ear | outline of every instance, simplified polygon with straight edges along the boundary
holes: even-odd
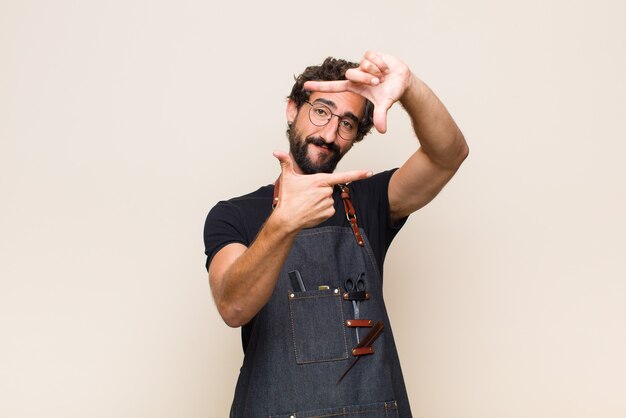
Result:
[[[287,121],[290,125],[294,122],[296,118],[298,113],[298,109],[296,103],[291,99],[289,99],[286,108],[286,117]]]

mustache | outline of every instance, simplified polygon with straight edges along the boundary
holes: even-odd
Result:
[[[335,143],[334,142],[330,143],[325,142],[324,140],[319,137],[309,137],[305,140],[307,144],[314,144],[314,145],[326,148],[334,152],[335,153],[339,153],[339,146]]]

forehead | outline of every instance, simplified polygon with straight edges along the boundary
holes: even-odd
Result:
[[[351,113],[355,115],[360,119],[363,115],[365,107],[365,99],[361,96],[355,93],[349,92],[332,93],[324,92],[312,92],[308,100],[313,103],[317,101],[320,101],[329,106],[333,112],[340,114]]]

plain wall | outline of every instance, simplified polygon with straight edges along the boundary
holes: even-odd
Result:
[[[207,211],[219,200],[246,193],[275,179],[280,169],[271,151],[286,148],[284,106],[295,74],[331,55],[358,61],[368,48],[397,55],[440,96],[465,134],[472,152],[456,177],[430,205],[412,216],[389,251],[385,268],[386,295],[415,416],[434,418],[626,417],[626,163],[626,82],[626,4],[623,0],[461,1],[227,2],[183,1],[1,1],[0,8],[0,417],[121,418],[226,417],[242,357],[239,330],[224,326],[212,302],[204,264],[202,229]],[[379,171],[400,165],[416,147],[409,121],[399,105],[391,110],[387,135],[371,134],[346,157],[338,169],[366,168]]]

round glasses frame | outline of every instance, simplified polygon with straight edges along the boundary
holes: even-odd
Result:
[[[310,122],[314,125],[320,127],[325,126],[329,123],[333,116],[337,117],[339,121],[337,131],[338,134],[343,140],[352,142],[358,137],[358,123],[351,118],[350,117],[334,114],[328,106],[320,103],[312,103],[308,101],[304,102],[310,106],[308,114]]]

